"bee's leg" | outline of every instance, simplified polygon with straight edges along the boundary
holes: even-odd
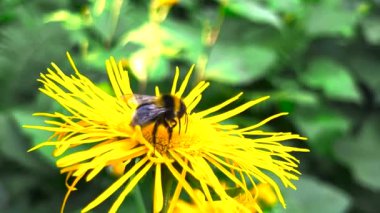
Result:
[[[157,122],[159,121],[155,122],[154,126],[153,127],[152,133],[153,137],[152,142],[153,140],[154,152],[155,152],[156,139],[158,128],[161,122]]]
[[[172,122],[170,121],[168,122],[167,120],[164,120],[163,125],[167,128],[169,137],[169,142],[171,141],[173,129],[177,124],[177,121],[173,120],[172,121],[174,124],[171,126],[169,122]]]
[[[178,122],[174,119],[170,121],[174,124],[171,126],[172,129],[176,127]]]
[[[173,127],[169,127],[168,129],[169,137],[169,144],[170,142],[172,137]]]
[[[177,126],[178,122],[174,119],[172,120],[173,124],[170,128],[169,137],[169,142],[170,142],[172,135],[173,129]],[[180,121],[179,124],[180,126]]]

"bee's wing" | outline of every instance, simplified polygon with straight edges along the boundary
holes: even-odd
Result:
[[[153,96],[144,95],[134,94],[127,94],[122,96],[123,99],[129,106],[133,105],[137,106],[142,104],[153,103],[157,97]]]
[[[133,126],[138,125],[142,126],[143,125],[148,123],[154,120],[163,113],[165,113],[167,109],[163,108],[164,107],[159,107],[156,105],[152,103],[153,104],[148,104],[140,105],[140,107],[136,111],[133,117],[132,124]]]
[[[144,95],[134,94],[134,98],[137,102],[139,105],[149,103],[153,103],[157,98],[156,96],[152,96]]]

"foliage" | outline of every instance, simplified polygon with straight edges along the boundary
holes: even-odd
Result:
[[[51,100],[39,94],[37,79],[40,72],[44,72],[52,60],[66,72],[70,72],[64,53],[68,50],[75,59],[80,70],[108,91],[104,60],[112,55],[123,63],[134,75],[134,88],[140,93],[153,94],[154,88],[145,86],[150,82],[163,84],[170,81],[176,65],[185,70],[195,63],[197,78],[215,82],[209,92],[213,98],[202,102],[203,107],[214,105],[241,90],[245,91],[245,98],[249,99],[264,95],[272,95],[270,103],[243,114],[238,121],[242,126],[250,119],[258,120],[280,111],[285,111],[291,114],[290,118],[270,123],[267,128],[298,132],[310,138],[304,146],[310,146],[312,153],[300,155],[302,173],[309,175],[298,183],[299,191],[287,193],[285,199],[289,201],[288,212],[304,212],[310,209],[319,209],[315,212],[374,212],[380,197],[380,172],[378,151],[380,147],[379,115],[380,109],[380,2],[375,0],[257,0],[201,1],[181,0],[175,5],[156,5],[149,1],[116,0],[112,1],[99,0],[77,1],[73,0],[55,1],[42,0],[30,1],[2,0],[0,4],[0,81],[2,92],[0,99],[0,168],[0,212],[44,212],[57,211],[66,189],[63,183],[64,179],[55,168],[48,149],[26,154],[29,147],[49,137],[38,132],[22,129],[20,125],[44,122],[30,116],[34,111],[56,111],[61,110]],[[109,175],[105,174],[96,186],[91,187],[85,186],[70,200],[69,211],[74,211],[92,198],[110,182]],[[141,201],[149,187],[145,184],[127,202]],[[268,212],[284,211],[275,207]]]

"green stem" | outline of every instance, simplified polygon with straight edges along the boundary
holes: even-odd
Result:
[[[143,195],[142,195],[140,187],[139,188],[138,184],[132,192],[134,198],[136,202],[136,205],[138,212],[144,213],[148,212],[147,211],[144,204]]]
[[[169,204],[172,194],[172,190],[174,183],[174,178],[169,171],[164,165],[162,168],[163,192],[163,208],[161,212],[165,213],[167,212],[169,208]]]
[[[221,28],[224,22],[225,14],[225,10],[224,5],[221,4],[219,7],[219,12],[218,16],[214,22],[210,21],[210,23],[206,21],[204,24],[204,27],[203,38],[202,38],[204,46],[200,55],[198,58],[197,63],[196,70],[197,68],[197,81],[199,81],[204,80],[206,69],[207,64],[209,59],[209,56],[213,47],[218,39]]]

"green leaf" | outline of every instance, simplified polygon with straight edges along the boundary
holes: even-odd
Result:
[[[273,76],[273,77],[268,80],[270,80],[272,85],[276,88],[275,92],[270,93],[271,97],[275,101],[287,101],[305,106],[308,105],[308,106],[312,106],[319,105],[320,100],[318,99],[318,95],[314,92],[308,91],[300,87],[299,83],[292,78],[288,78],[283,76]]]
[[[33,88],[37,88],[37,79],[41,71],[45,70],[50,61],[55,61],[58,65],[60,61],[65,59],[64,53],[70,45],[68,40],[68,36],[66,32],[56,24],[41,24],[41,19],[36,19],[26,10],[20,10],[28,14],[24,23],[15,24],[1,27],[0,36],[1,40],[0,47],[0,83],[2,91],[0,98],[0,107],[5,106],[7,107],[17,103],[28,102],[35,92]],[[41,51],[42,46],[44,50]]]
[[[135,53],[131,55],[130,60],[130,64],[132,73],[139,79],[143,81],[149,80],[150,81],[156,81],[161,80],[168,76],[170,71],[168,62],[164,57],[156,55],[150,55],[149,50],[150,49],[141,49],[140,51],[136,51]]]
[[[362,24],[364,35],[367,42],[373,45],[379,45],[380,43],[380,17],[369,17],[363,21]]]
[[[310,63],[308,69],[301,76],[301,80],[307,85],[312,88],[317,89],[321,89],[325,94],[325,95],[331,99],[341,101],[360,102],[361,98],[358,88],[355,84],[354,80],[349,71],[343,66],[330,59],[326,58],[317,58]]]
[[[0,206],[5,206],[9,201],[10,203],[11,196],[8,188],[4,182],[3,179],[0,183]]]
[[[211,53],[206,71],[205,76],[210,79],[230,84],[246,84],[263,77],[268,69],[276,62],[276,53],[271,49],[265,48],[254,45],[235,44],[226,45],[228,44],[218,44],[213,49]]]
[[[271,10],[262,6],[256,2],[249,0],[230,0],[226,3],[225,7],[233,12],[234,12],[249,20],[254,22],[261,23],[269,24],[277,28],[281,28],[282,27],[282,23],[280,17]],[[226,1],[222,1],[223,4]]]
[[[370,189],[375,190],[380,190],[380,163],[379,165],[380,159],[379,151],[380,149],[380,134],[379,130],[380,122],[380,114],[372,114],[364,124],[361,128],[359,134],[355,136],[339,141],[334,147],[335,152],[338,159],[340,161],[349,167],[351,170],[355,179],[362,185]]]
[[[45,23],[56,22],[61,22],[64,28],[65,28],[70,31],[80,30],[81,29],[85,27],[85,24],[81,15],[72,13],[70,11],[66,10],[60,10],[48,14],[43,17],[43,19]]]
[[[273,10],[290,13],[298,13],[304,9],[304,5],[302,2],[302,0],[285,0],[287,1],[281,0],[267,0],[270,6]]]
[[[15,110],[12,114],[17,121],[20,126],[25,125],[37,125],[35,126],[42,125],[46,125],[44,122],[45,119],[42,117],[37,117],[32,115],[32,112],[23,110]],[[52,134],[51,132],[26,128],[21,128],[21,131],[26,135],[32,140],[33,146],[37,145],[42,142],[46,141]],[[53,148],[51,147],[46,147],[42,149],[38,149],[38,153],[39,151],[51,164],[55,165],[55,159],[52,155]],[[24,150],[26,154],[29,154],[25,151],[33,147],[26,147]]]
[[[100,46],[95,47],[90,53],[86,54],[84,58],[83,59],[87,66],[92,68],[90,72],[98,71],[99,72],[104,74],[106,73],[105,69],[106,69],[105,61],[111,58],[110,57],[110,56],[114,57],[117,62],[120,60],[124,59],[129,55],[126,53],[130,53],[125,49],[127,48],[117,47],[113,48],[108,51],[104,51],[104,47]],[[80,60],[83,58],[78,57],[74,58],[74,59],[79,70],[83,69],[86,66],[82,65]]]
[[[20,165],[33,170],[42,171],[48,171],[43,166],[40,161],[39,161],[31,154],[27,153],[28,148],[29,149],[27,141],[21,134],[23,131],[19,129],[19,120],[16,119],[17,123],[11,116],[1,113],[0,116],[0,154],[11,160],[20,164]]]
[[[285,200],[287,204],[286,212],[297,213],[305,213],[303,212],[312,213],[334,213],[347,212],[350,205],[351,199],[348,194],[334,186],[323,182],[315,178],[304,175],[294,184],[297,186],[297,190],[293,190],[289,189],[284,190],[284,194]]]
[[[92,19],[91,26],[97,33],[101,38],[101,42],[104,42],[106,46],[110,46],[114,42],[116,34],[120,34],[127,30],[126,26],[131,27],[130,23],[128,23],[128,18],[134,17],[135,22],[141,23],[141,19],[145,15],[140,13],[142,12],[136,8],[134,11],[130,10],[128,12],[128,3],[123,3],[123,1],[95,1],[91,8],[91,17]],[[137,13],[141,17],[135,17]],[[122,24],[118,23],[123,20]],[[86,21],[82,18],[82,22]],[[126,16],[123,14],[129,14]]]
[[[157,81],[162,80],[168,76],[171,71],[169,67],[169,61],[165,58],[160,56],[150,68],[148,71],[148,80],[151,81]]]
[[[294,102],[298,104],[311,106],[314,105],[318,105],[319,103],[319,101],[316,94],[308,91],[300,90],[291,90],[287,91],[285,98],[290,101]]]
[[[355,56],[352,57],[350,61],[349,61],[352,68],[359,80],[364,83],[364,85],[370,89],[371,93],[375,94],[374,95],[375,102],[380,105],[380,71],[379,73],[380,67],[380,63],[377,58],[377,57],[372,54],[364,52],[360,52],[358,51]]]
[[[344,8],[340,6],[333,7],[329,5],[321,3],[321,5],[313,5],[308,8],[305,13],[306,15],[304,24],[306,32],[310,36],[316,37],[323,36],[337,36],[350,37],[354,36],[355,32],[355,27],[359,17],[355,13],[355,11],[351,11]]]
[[[351,125],[350,121],[345,117],[339,113],[334,111],[330,108],[318,106],[312,107],[305,107],[299,106],[296,110],[292,115],[295,120],[295,125],[302,131],[302,135],[303,135],[310,139],[308,144],[313,148],[311,149],[315,151],[325,155],[330,155],[332,152],[332,145],[346,133]]]
[[[201,26],[198,24],[186,23],[170,18],[168,18],[161,26],[165,33],[170,36],[164,40],[165,47],[171,48],[174,56],[178,56],[183,57],[187,59],[193,63],[197,61],[203,49],[202,36]]]

